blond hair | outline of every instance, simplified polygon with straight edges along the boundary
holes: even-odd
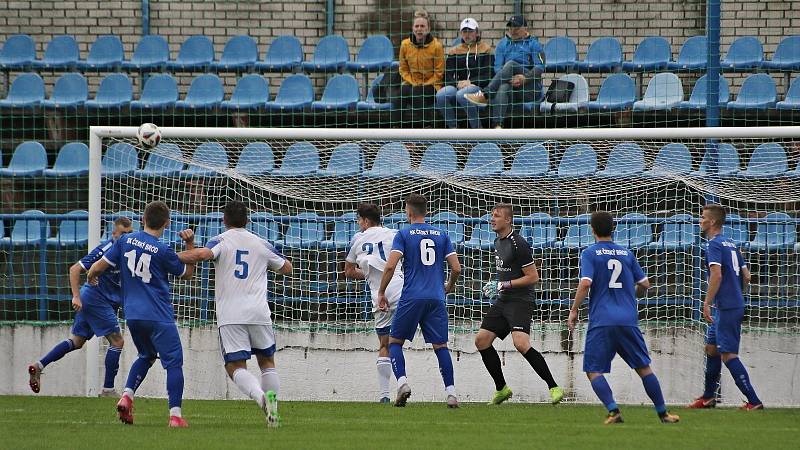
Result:
[[[416,21],[416,19],[421,18],[425,20],[430,30],[431,25],[430,20],[430,18],[428,12],[423,9],[419,9],[414,12],[414,16],[413,21]]]

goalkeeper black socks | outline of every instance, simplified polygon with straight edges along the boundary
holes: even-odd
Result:
[[[497,392],[501,390],[506,386],[506,381],[505,381],[501,366],[501,361],[497,352],[492,345],[483,350],[479,350],[484,364],[495,383]]]
[[[547,383],[549,389],[558,386],[554,379],[544,358],[538,351],[532,347],[523,355],[537,374]]]

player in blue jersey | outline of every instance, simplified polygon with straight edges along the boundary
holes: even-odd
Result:
[[[132,339],[138,351],[138,357],[130,369],[124,392],[117,405],[120,420],[127,424],[133,424],[133,402],[134,394],[158,356],[167,374],[167,388],[170,412],[169,427],[188,427],[187,423],[181,416],[181,405],[184,385],[182,347],[175,321],[175,315],[170,296],[169,274],[188,280],[194,272],[194,265],[182,263],[174,250],[159,240],[170,221],[170,212],[165,203],[156,200],[145,207],[143,218],[144,231],[127,234],[121,237],[101,259],[92,266],[88,274],[89,283],[96,283],[97,277],[109,268],[119,268],[126,322]],[[193,235],[189,230],[183,230],[179,234],[184,241],[187,249],[194,249]]]
[[[410,194],[406,200],[406,214],[411,225],[396,234],[392,244],[392,250],[385,265],[378,293],[378,309],[388,311],[389,303],[386,293],[401,257],[403,261],[404,280],[399,302],[392,321],[389,342],[389,352],[393,370],[399,386],[394,406],[403,407],[412,394],[407,380],[402,346],[406,340],[412,340],[419,325],[426,343],[433,345],[445,387],[447,407],[458,408],[458,402],[454,385],[453,364],[447,347],[448,337],[448,319],[445,301],[446,294],[452,291],[461,272],[461,266],[451,240],[444,230],[425,224],[427,198],[417,194]],[[450,268],[450,274],[445,285],[445,260]]]
[[[577,321],[579,307],[591,292],[589,308],[589,323],[586,335],[583,367],[596,394],[609,411],[605,424],[622,423],[623,419],[604,374],[610,372],[612,360],[617,353],[640,376],[646,392],[652,401],[662,423],[674,423],[679,421],[679,417],[668,413],[658,379],[650,367],[651,362],[645,342],[638,325],[637,295],[644,295],[650,284],[633,252],[613,242],[612,237],[614,225],[613,217],[607,212],[594,212],[591,216],[591,226],[596,242],[583,251],[580,258],[580,280],[568,320],[568,328],[573,331]]]
[[[708,408],[716,406],[716,395],[723,361],[729,370],[737,386],[746,397],[748,401],[740,408],[744,410],[761,410],[763,406],[750,381],[748,372],[738,357],[742,322],[745,304],[743,294],[750,282],[751,275],[744,259],[733,241],[722,234],[722,228],[726,219],[726,211],[721,205],[706,205],[703,209],[700,221],[700,228],[708,240],[708,247],[706,251],[706,263],[708,270],[708,286],[703,311],[705,319],[710,323],[707,329],[705,350],[706,356],[705,390],[703,395],[690,404],[688,408]],[[712,315],[712,304],[715,308]]]
[[[113,222],[112,241],[98,245],[79,261],[72,265],[69,270],[69,278],[72,295],[72,306],[76,313],[70,337],[55,346],[39,360],[28,366],[29,386],[34,393],[39,393],[41,388],[41,376],[45,367],[49,364],[59,360],[68,353],[81,348],[85,342],[95,336],[105,336],[109,343],[105,361],[105,376],[101,396],[116,396],[114,389],[114,380],[118,371],[120,355],[125,341],[120,332],[117,315],[121,300],[119,274],[118,270],[109,271],[100,278],[97,287],[87,283],[80,287],[81,274],[104,255],[121,235],[132,231],[130,218],[120,217]]]

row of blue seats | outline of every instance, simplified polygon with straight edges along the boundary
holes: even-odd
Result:
[[[354,211],[334,218],[332,230],[328,228],[326,220],[311,211],[296,216],[280,218],[267,213],[254,213],[248,229],[279,247],[302,248],[345,249],[359,228]],[[660,233],[654,234],[655,226],[651,221],[655,219],[639,213],[629,213],[620,218],[613,237],[616,242],[628,248],[677,251],[702,243],[697,219],[687,214],[678,214],[662,220]],[[56,235],[51,238],[49,222],[42,211],[28,210],[16,219],[10,237],[2,237],[4,228],[0,220],[0,247],[38,246],[44,241],[48,247],[86,247],[88,240],[88,212],[75,210],[61,217]],[[800,250],[800,245],[797,241],[797,221],[785,213],[775,212],[766,215],[759,223],[751,241],[748,222],[731,213],[723,233],[742,248],[758,251]],[[559,227],[561,220],[544,213],[535,213],[517,220],[521,226],[520,233],[533,248],[551,248],[572,249],[583,248],[595,242],[586,214],[578,216],[565,228]],[[441,212],[432,216],[428,222],[445,230],[455,245],[474,250],[493,250],[495,234],[490,225],[491,214],[476,218],[464,218],[453,212]],[[223,232],[222,213],[209,214],[193,222],[181,216],[174,217],[163,238],[168,243],[177,245],[182,241],[176,232],[194,225],[199,243],[203,244],[211,237]],[[404,211],[385,216],[384,224],[390,228],[401,229],[409,226]],[[120,211],[114,215],[130,217],[136,230],[140,229],[140,216],[129,211]],[[114,223],[108,220],[104,240],[109,238]],[[280,231],[280,223],[288,223],[284,233]],[[465,223],[472,224],[468,239]],[[559,228],[563,236],[559,240]]]
[[[685,144],[677,143],[665,144],[656,155],[651,167],[647,171],[643,148],[632,142],[617,143],[610,152],[603,170],[598,170],[598,156],[592,145],[585,143],[573,144],[565,150],[557,167],[551,167],[550,150],[555,142],[532,142],[519,147],[509,169],[505,168],[503,152],[496,143],[480,143],[472,148],[463,167],[458,170],[456,150],[449,143],[437,143],[429,145],[416,168],[412,168],[412,159],[408,149],[402,142],[392,142],[381,145],[368,171],[362,147],[355,143],[340,144],[331,152],[326,168],[322,168],[318,149],[311,142],[297,142],[287,148],[281,165],[277,169],[272,147],[266,142],[252,142],[243,147],[233,171],[244,176],[325,176],[345,177],[362,175],[369,177],[425,176],[512,177],[536,177],[553,176],[574,178],[591,176],[625,178],[648,176],[653,177],[710,176],[711,152],[707,150],[697,170],[692,171],[692,154]],[[197,146],[188,167],[182,162],[184,151],[175,143],[162,143],[150,154],[142,167],[137,149],[129,143],[113,143],[102,158],[102,175],[109,177],[129,176],[144,177],[208,177],[217,175],[213,167],[223,171],[229,167],[228,152],[221,143],[207,142]],[[60,150],[53,167],[48,170],[46,150],[39,142],[27,141],[17,147],[7,168],[0,169],[0,177],[20,177],[43,176],[59,177],[87,175],[89,162],[88,149],[84,143],[68,143]],[[800,161],[791,172],[785,149],[778,143],[762,143],[754,149],[745,168],[741,170],[738,151],[732,144],[722,143],[717,145],[717,176],[751,178],[800,177]]]

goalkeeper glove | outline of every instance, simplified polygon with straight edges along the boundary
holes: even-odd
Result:
[[[498,282],[490,281],[483,286],[482,291],[485,297],[489,298],[493,298],[497,296],[503,290],[512,288],[511,281],[502,281]]]

